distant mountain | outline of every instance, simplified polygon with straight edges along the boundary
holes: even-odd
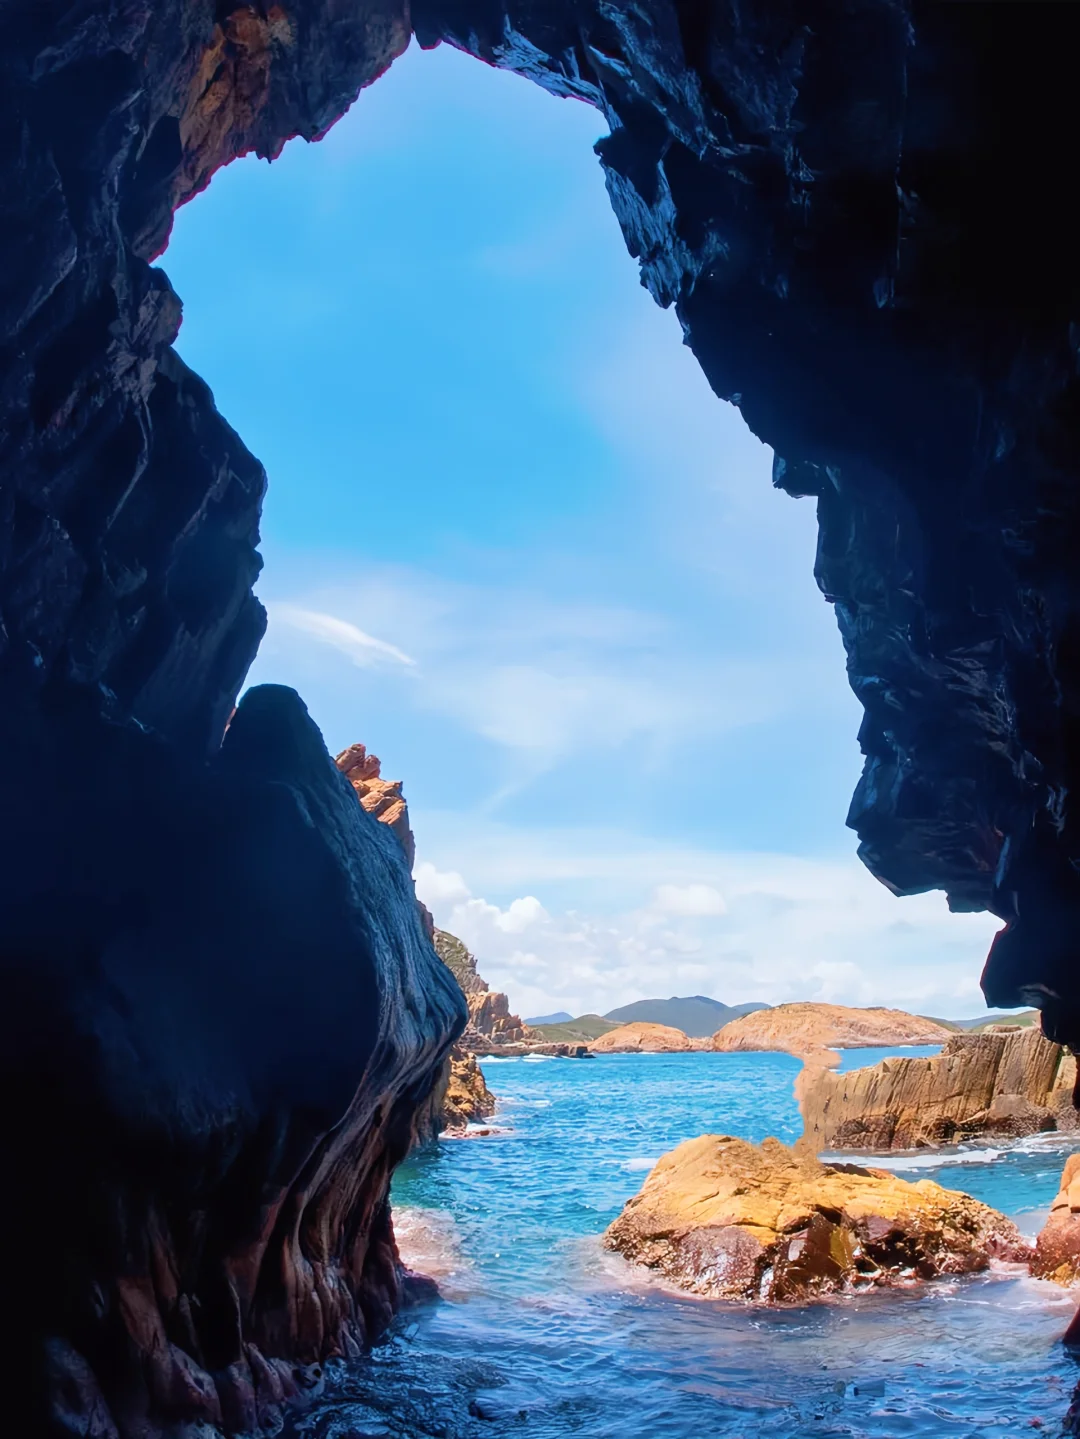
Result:
[[[574,1018],[569,1012],[559,1011],[554,1013],[542,1016],[526,1018],[524,1021],[526,1025],[533,1027],[556,1024],[562,1024]]]
[[[642,1000],[615,1009],[604,1016],[607,1020],[622,1024],[636,1021],[661,1024],[678,1029],[691,1038],[710,1036],[729,1022],[747,1014],[771,1008],[763,1003],[751,1003],[735,1006],[729,1006],[706,996],[698,995],[690,997]]]
[[[957,1020],[938,1019],[937,1022],[957,1031],[978,1032],[992,1025],[1016,1025],[1025,1027],[1039,1023],[1039,1011],[1031,1009],[1017,1011],[997,1010],[988,1010],[983,1015],[973,1019]]]

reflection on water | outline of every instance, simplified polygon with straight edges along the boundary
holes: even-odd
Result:
[[[1058,1432],[1077,1374],[1056,1343],[1074,1309],[1063,1291],[1008,1271],[916,1290],[868,1294],[806,1309],[765,1310],[704,1301],[668,1291],[599,1248],[598,1235],[640,1185],[650,1162],[683,1139],[705,1132],[728,1132],[756,1141],[771,1133],[791,1142],[800,1130],[791,1088],[799,1063],[783,1055],[606,1056],[589,1061],[484,1063],[507,1131],[477,1140],[447,1141],[411,1158],[394,1185],[402,1249],[411,1263],[439,1277],[444,1302],[402,1316],[389,1343],[332,1376],[328,1394],[292,1428],[312,1439],[396,1439],[590,1435],[627,1439],[752,1439],[888,1439]],[[881,1161],[910,1179],[933,1178],[964,1189],[1013,1215],[1031,1233],[1056,1190],[1067,1139],[1042,1136],[1011,1146],[973,1148],[947,1156],[881,1156]]]

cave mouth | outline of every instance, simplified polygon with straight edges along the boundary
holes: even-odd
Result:
[[[316,147],[295,143],[269,168],[252,156],[233,165],[181,212],[162,263],[186,305],[178,348],[268,470],[259,590],[271,622],[248,682],[289,683],[303,695],[335,754],[360,737],[406,785],[422,860],[421,893],[433,906],[467,851],[496,843],[475,810],[500,823],[501,875],[465,874],[463,882],[499,910],[485,931],[467,936],[516,1013],[603,1012],[624,1002],[626,992],[578,991],[564,972],[557,993],[508,966],[520,939],[508,907],[533,895],[528,849],[556,850],[601,873],[589,888],[565,879],[538,893],[553,915],[548,936],[529,930],[556,970],[576,913],[653,956],[620,982],[646,994],[657,962],[677,993],[723,991],[729,1002],[849,997],[926,1013],[977,1013],[976,977],[994,922],[951,917],[937,895],[901,908],[855,863],[841,799],[858,782],[858,707],[843,684],[835,623],[813,580],[814,509],[771,486],[771,455],[708,387],[669,312],[658,311],[627,254],[593,152],[600,115],[445,46],[425,52],[414,44]],[[742,901],[707,934],[723,973],[701,964],[700,904],[723,910],[729,888],[777,893],[772,907]],[[644,896],[673,932],[668,946],[634,926]],[[805,913],[806,949],[792,965],[784,908]],[[231,272],[223,324],[220,254],[247,254],[251,263]],[[680,790],[677,807],[641,805],[641,786]],[[613,942],[581,963],[625,968]],[[860,979],[866,953],[890,962]],[[563,795],[553,835],[547,793]]]

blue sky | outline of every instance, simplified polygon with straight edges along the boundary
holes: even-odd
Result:
[[[705,992],[729,1002],[804,998],[895,1003],[949,1016],[979,1012],[977,977],[994,924],[988,916],[949,916],[940,895],[897,902],[858,865],[844,815],[859,772],[858,707],[847,688],[836,623],[813,582],[814,508],[771,489],[770,454],[708,389],[672,314],[660,311],[642,288],[611,211],[592,144],[604,130],[599,115],[452,51],[412,48],[317,146],[293,141],[277,162],[238,161],[181,213],[163,263],[186,305],[178,350],[211,383],[220,408],[269,470],[260,586],[271,627],[249,680],[295,684],[334,750],[361,739],[405,785],[418,845],[417,887],[443,924],[461,934],[521,1011],[606,1009],[645,995]]]

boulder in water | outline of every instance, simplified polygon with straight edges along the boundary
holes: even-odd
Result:
[[[660,1159],[641,1189],[605,1233],[605,1245],[694,1293],[713,1298],[773,1302],[801,1302],[875,1286],[892,1286],[984,1271],[993,1259],[1025,1262],[1031,1253],[1012,1221],[971,1197],[925,1180],[912,1184],[886,1172],[800,1156],[773,1138],[757,1146],[729,1136],[707,1135],[684,1143]]]

